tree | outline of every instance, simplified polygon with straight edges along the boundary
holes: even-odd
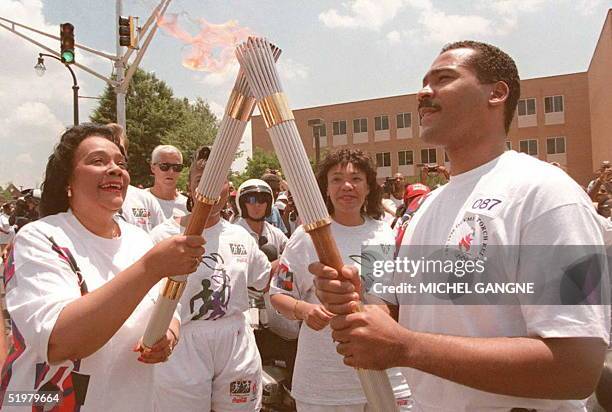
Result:
[[[255,148],[252,157],[247,158],[247,164],[244,172],[240,174],[231,176],[230,179],[236,188],[244,181],[255,178],[260,179],[268,169],[281,170],[279,160],[274,152],[267,152],[260,148]]]
[[[131,80],[126,97],[127,134],[129,141],[129,167],[132,184],[150,186],[152,182],[149,163],[152,150],[159,144],[172,144],[181,150],[188,166],[191,154],[195,148],[203,144],[211,144],[217,132],[217,119],[210,111],[208,104],[201,99],[191,103],[186,99],[175,98],[171,89],[165,82],[139,68]],[[91,116],[91,121],[104,124],[116,121],[116,98],[113,88],[107,86],[101,97],[100,103]]]

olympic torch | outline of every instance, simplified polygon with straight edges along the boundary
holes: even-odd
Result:
[[[250,37],[246,42],[238,46],[236,53],[242,68],[245,72],[270,136],[284,173],[291,188],[296,205],[304,224],[304,228],[310,235],[321,262],[340,271],[343,262],[331,233],[331,220],[319,189],[297,129],[292,111],[290,110],[277,73],[270,43],[266,39]],[[356,369],[369,405],[374,411],[386,412],[397,411],[394,395],[386,371]]]
[[[228,102],[205,168],[195,194],[194,205],[189,223],[185,231],[185,235],[198,235],[202,234],[213,206],[219,201],[221,190],[245,129],[254,109],[256,101],[251,91],[243,70],[240,69]],[[186,284],[187,275],[166,277],[143,336],[143,346],[150,348],[165,335]],[[280,55],[282,51],[275,46],[271,46],[271,56],[276,61]]]

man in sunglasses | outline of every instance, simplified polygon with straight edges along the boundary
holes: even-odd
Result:
[[[240,185],[237,195],[237,207],[240,218],[235,223],[245,228],[258,242],[261,248],[265,244],[271,244],[277,249],[278,257],[281,254],[288,240],[281,230],[266,221],[266,217],[270,216],[272,212],[273,198],[273,193],[272,189],[265,181],[258,179],[249,179]]]
[[[152,194],[145,190],[129,184],[127,191],[122,207],[118,215],[127,222],[143,229],[148,233],[156,226],[165,220],[164,214],[157,200]],[[111,131],[116,139],[118,139],[125,155],[128,156],[129,141],[123,127],[116,123],[110,123],[106,125]]]
[[[177,185],[178,179],[183,168],[183,157],[181,151],[171,145],[159,145],[153,151],[151,157],[151,170],[155,180],[153,187],[146,189],[158,200],[166,219],[183,216],[187,215],[187,197],[181,194],[177,190]]]

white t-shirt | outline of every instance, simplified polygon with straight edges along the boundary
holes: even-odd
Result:
[[[270,296],[269,292],[264,292],[263,297],[266,308],[266,316],[267,320],[266,325],[271,331],[288,340],[295,340],[298,336],[301,321],[287,319],[282,314],[278,313],[272,305],[270,300]],[[274,245],[276,248],[278,259],[284,250],[289,239],[284,235],[282,231],[264,220],[264,224],[261,236],[265,236],[268,241],[267,244]],[[260,236],[252,230],[245,219],[239,218],[236,224],[246,229],[258,243]]]
[[[343,364],[342,358],[336,351],[329,325],[317,332],[302,324],[298,340],[298,347],[292,383],[292,394],[298,401],[322,405],[339,405],[365,403],[366,399],[355,370]],[[293,234],[282,255],[279,270],[271,283],[270,294],[286,294],[300,300],[315,304],[321,304],[314,292],[313,276],[308,270],[308,264],[319,260],[310,237],[301,225]],[[344,262],[356,266],[367,284],[371,274],[365,272],[366,266],[362,264],[362,245],[395,245],[392,231],[384,222],[367,218],[361,226],[343,226],[333,220],[330,228]],[[388,371],[395,394],[397,398],[408,396],[410,392],[398,368]],[[393,254],[394,248],[389,253]]]
[[[382,199],[382,203],[384,208],[386,211],[395,215],[396,210],[403,204],[403,198],[398,199],[392,194],[391,193],[390,198]]]
[[[164,214],[159,203],[153,195],[142,189],[129,185],[127,191],[126,196],[119,214],[129,223],[133,224],[148,232],[149,232],[156,226],[165,220]]]
[[[549,277],[564,265],[574,263],[563,257],[554,261],[546,254],[553,253],[553,245],[603,245],[602,233],[590,201],[582,189],[560,169],[524,154],[508,150],[496,159],[465,173],[451,177],[450,182],[430,194],[408,225],[399,257],[418,259],[425,244],[456,249],[461,246],[483,257],[500,245],[541,245],[520,250],[520,257],[500,260],[495,274],[514,282],[533,275]],[[610,306],[598,305],[563,306],[543,305],[416,305],[411,295],[396,295],[394,304],[400,303],[399,321],[403,326],[415,331],[449,335],[479,337],[538,336],[543,338],[564,337],[596,337],[608,342],[610,327]],[[529,399],[494,394],[474,389],[410,368],[403,368],[419,410],[432,411],[508,410],[514,407],[550,411],[582,410],[583,401]],[[397,285],[406,280],[406,275],[396,273],[393,283]],[[604,277],[602,281],[606,282],[607,270],[602,270]]]
[[[132,264],[151,248],[152,242],[145,232],[117,218],[122,235],[115,239],[102,238],[90,233],[69,211],[40,219],[23,227],[16,236],[13,257],[9,261],[7,272],[6,302],[13,324],[13,333],[16,351],[7,358],[3,379],[9,379],[7,391],[35,391],[54,382],[69,392],[71,387],[86,400],[81,411],[151,411],[152,405],[153,367],[137,361],[138,354],[131,351],[144,332],[158,289],[152,288],[124,324],[102,348],[86,358],[76,362],[68,361],[50,366],[47,358],[49,338],[60,313],[68,304],[82,296],[77,275],[71,269],[67,258],[61,256],[54,248],[50,238],[63,250],[66,256],[70,253],[79,268],[88,291],[91,292],[113,279],[115,275]],[[5,406],[3,410],[24,410],[20,408]]]
[[[13,237],[11,227],[9,223],[9,216],[3,213],[0,213],[0,244],[9,244]]]
[[[162,199],[156,196],[151,192],[151,187],[144,190],[149,192],[158,202],[163,212],[165,219],[169,219],[175,217],[182,217],[188,214],[187,206],[186,208],[187,197],[179,193],[177,193],[176,199],[170,200]]]
[[[224,317],[240,315],[249,309],[247,287],[251,287],[260,290],[267,286],[271,267],[264,253],[260,251],[255,241],[243,228],[221,219],[217,224],[204,230],[202,235],[206,240],[204,257],[196,272],[189,275],[187,284],[180,300],[180,313],[183,326],[194,320],[214,320]],[[185,228],[179,226],[175,219],[168,219],[151,232],[151,238],[157,243],[166,238],[184,232]]]
[[[265,236],[269,244],[274,245],[277,249],[278,256],[280,257],[288,241],[288,239],[281,230],[269,223],[264,221],[264,225],[262,231],[261,236]],[[240,217],[234,224],[238,225],[242,227],[254,238],[257,243],[259,242],[260,235],[259,235],[251,229],[246,220]]]

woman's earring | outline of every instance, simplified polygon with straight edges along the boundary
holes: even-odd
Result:
[[[70,198],[72,197],[72,193],[71,188],[69,185],[67,188],[67,197]]]

